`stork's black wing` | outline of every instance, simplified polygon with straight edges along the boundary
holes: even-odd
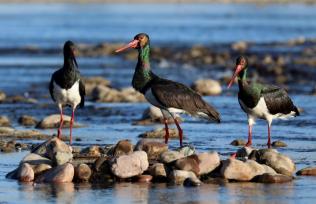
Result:
[[[277,114],[279,113],[284,114],[288,114],[292,111],[296,112],[296,116],[299,116],[299,112],[297,108],[293,103],[287,92],[282,88],[276,86],[270,85],[264,85],[263,90],[262,88],[261,95],[263,96],[266,103],[268,109],[271,114]]]
[[[49,84],[49,90],[51,97],[53,100],[54,101],[55,101],[54,94],[53,96],[54,86],[54,75],[52,75],[51,80]]]
[[[192,115],[197,115],[198,112],[202,112],[208,115],[210,120],[214,120],[215,121],[220,122],[220,116],[218,112],[211,106],[204,101],[201,96],[191,89],[183,84],[179,83],[169,80],[158,78],[153,81],[151,85],[151,89],[155,97],[164,107],[169,108],[175,108],[184,110]]]

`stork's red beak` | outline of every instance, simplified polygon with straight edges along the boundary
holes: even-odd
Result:
[[[232,77],[227,87],[228,88],[230,88],[234,82],[235,79],[241,71],[242,71],[243,67],[242,65],[236,65],[235,70],[235,72]]]
[[[129,48],[136,48],[138,46],[139,40],[135,39],[126,45],[120,48],[115,51],[117,53],[125,50]]]

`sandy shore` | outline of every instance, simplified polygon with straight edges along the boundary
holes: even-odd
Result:
[[[0,0],[0,3],[241,3],[262,4],[271,4],[278,3],[276,4],[289,3],[298,3],[311,4],[315,4],[316,0],[299,0],[301,1],[293,0]]]

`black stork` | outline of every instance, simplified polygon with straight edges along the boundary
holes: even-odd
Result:
[[[64,64],[62,68],[53,73],[49,86],[50,94],[52,98],[56,103],[60,111],[60,125],[58,129],[58,133],[57,138],[61,139],[62,130],[63,122],[63,107],[68,106],[72,107],[72,114],[70,124],[70,145],[72,142],[72,128],[74,120],[74,113],[77,106],[82,107],[84,106],[85,88],[83,83],[80,78],[80,73],[78,69],[78,65],[75,56],[75,44],[71,41],[66,41],[64,45],[63,51],[64,57]]]
[[[266,120],[268,123],[268,140],[267,144],[269,149],[271,146],[271,135],[270,135],[272,120],[275,119],[285,119],[291,117],[299,116],[299,112],[296,106],[295,106],[285,90],[277,86],[257,83],[247,81],[247,71],[248,61],[246,57],[242,56],[237,58],[236,63],[235,71],[227,87],[230,88],[234,81],[237,76],[238,78],[239,91],[238,94],[238,100],[242,110],[247,114],[248,118],[248,123],[249,127],[248,134],[248,141],[246,146],[251,146],[252,142],[252,127],[255,122],[257,118]]]
[[[116,52],[120,52],[128,48],[133,48],[138,50],[139,55],[132,82],[133,87],[144,95],[147,100],[153,105],[160,108],[164,117],[165,131],[165,143],[168,144],[169,133],[168,129],[167,118],[171,116],[176,124],[179,133],[180,147],[182,144],[183,132],[175,116],[176,113],[186,113],[190,115],[204,118],[218,122],[220,122],[220,115],[215,109],[204,101],[200,95],[188,87],[180,83],[159,77],[152,72],[150,66],[150,42],[149,37],[146,33],[141,33],[136,35],[132,41],[120,49],[116,50]]]

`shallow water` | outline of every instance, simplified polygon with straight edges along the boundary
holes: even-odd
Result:
[[[51,5],[37,4],[0,5],[0,47],[22,47],[29,45],[44,47],[60,48],[64,40],[70,38],[77,42],[98,43],[105,41],[128,41],[136,32],[145,31],[151,35],[154,43],[181,42],[187,44],[201,43],[228,42],[245,39],[259,42],[282,41],[303,35],[307,37],[316,37],[315,6],[291,5],[276,5],[261,7],[246,5],[132,5],[127,8],[123,5],[72,5],[55,4]],[[5,179],[5,174],[17,167],[18,163],[27,152],[8,153],[0,153],[0,203],[86,203],[90,202],[101,203],[193,203],[312,203],[316,198],[314,191],[316,184],[316,179],[309,177],[299,177],[291,183],[268,185],[248,183],[231,183],[223,185],[206,185],[196,188],[189,188],[159,184],[118,183],[113,186],[93,186],[80,184],[51,185],[41,184],[31,185]],[[51,74],[62,62],[61,53],[44,54],[4,53],[0,58],[0,89],[10,95],[21,94],[39,99],[39,104],[0,104],[0,113],[9,117],[13,123],[14,128],[25,129],[17,123],[18,117],[24,114],[32,115],[39,119],[49,114],[57,113],[57,109],[48,96],[47,86]],[[148,107],[147,103],[126,104],[87,102],[86,108],[77,111],[76,120],[88,126],[74,130],[74,137],[82,139],[73,143],[79,146],[114,144],[121,139],[130,139],[134,143],[139,139],[137,135],[163,125],[133,126],[132,122],[140,118],[144,109]],[[237,101],[235,87],[221,96],[204,98],[217,108],[222,116],[222,124],[218,125],[186,117],[183,126],[186,143],[194,145],[198,151],[218,151],[223,159],[238,149],[228,144],[236,138],[247,139],[247,123],[246,116],[241,110]],[[289,146],[278,150],[292,157],[299,169],[311,165],[316,165],[316,135],[315,131],[316,97],[299,94],[292,95],[295,104],[304,109],[302,116],[286,121],[274,121],[272,128],[272,139],[285,141]],[[82,75],[87,76],[99,75],[111,80],[113,87],[129,87],[135,61],[126,61],[117,56],[93,58],[82,57],[78,59]],[[154,71],[163,76],[188,84],[201,77],[212,77],[223,74],[219,71],[203,70],[187,67],[164,68],[154,65]],[[255,147],[263,147],[267,140],[267,127],[265,121],[259,121],[254,128],[253,142]],[[170,148],[176,148],[179,144],[177,140],[170,140]],[[57,130],[45,130],[49,134],[53,134]],[[63,133],[68,134],[68,128]],[[47,107],[41,104],[49,104]]]

